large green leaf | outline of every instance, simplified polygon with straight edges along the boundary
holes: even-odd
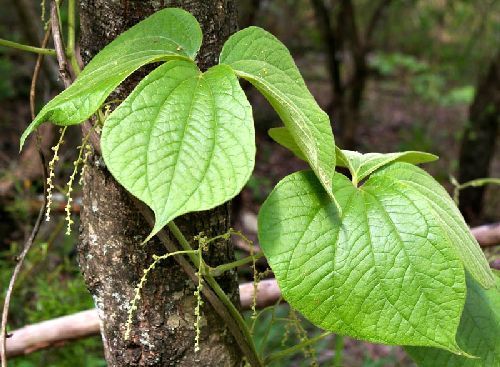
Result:
[[[94,57],[71,86],[53,99],[43,108],[22,135],[20,144],[21,149],[27,136],[43,122],[48,121],[60,125],[70,125],[80,123],[92,115],[102,104],[108,96],[123,80],[140,67],[149,63],[175,58],[184,59],[194,59],[202,41],[202,34],[199,24],[191,14],[181,9],[169,8],[157,12],[120,35]]]
[[[475,359],[461,357],[440,349],[423,347],[405,347],[406,350],[420,367],[487,367],[500,366],[500,277],[496,276],[496,287],[488,290],[484,289],[470,277],[467,277],[467,297],[465,305],[457,335],[457,342],[464,350],[479,358]]]
[[[378,169],[392,162],[405,162],[415,164],[426,163],[438,159],[438,157],[432,154],[418,151],[410,151],[390,153],[369,153],[363,154],[356,151],[344,150],[337,154],[337,165],[348,168],[352,176],[352,179],[355,185],[363,180]]]
[[[151,237],[172,219],[187,212],[210,209],[234,197],[242,188],[250,176],[254,165],[255,145],[253,121],[251,108],[232,70],[227,66],[216,66],[202,74],[193,62],[173,60],[157,68],[143,80],[130,95],[106,120],[102,134],[102,151],[106,165],[116,179],[130,192],[151,207],[155,214],[156,222]]]
[[[332,180],[335,170],[335,148],[334,139],[328,115],[320,108],[306,86],[288,50],[279,40],[269,33],[258,27],[250,27],[236,33],[228,39],[223,48],[220,58],[220,63],[230,65],[239,76],[251,82],[267,99],[277,112],[326,190],[333,199]]]
[[[488,265],[482,254],[466,262],[465,255],[470,256],[470,249],[480,249],[461,218],[457,219],[453,203],[446,193],[438,199],[428,193],[445,191],[432,178],[419,168],[407,163],[392,163],[372,174],[361,187],[357,188],[343,175],[337,173],[333,181],[333,189],[343,211],[341,217],[312,172],[298,172],[287,177],[278,184],[263,205],[259,214],[259,241],[283,292],[285,299],[314,323],[325,329],[374,342],[407,345],[434,346],[460,353],[455,337],[465,299],[465,283],[464,266],[480,269]],[[477,271],[489,283],[492,276],[489,270]]]

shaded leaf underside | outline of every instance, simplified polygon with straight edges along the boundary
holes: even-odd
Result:
[[[468,275],[467,280],[467,297],[459,328],[457,334],[457,342],[468,353],[478,357],[473,359],[459,356],[441,349],[424,347],[405,347],[406,351],[410,354],[420,367],[491,367],[500,365],[500,278],[497,274],[495,287],[488,290],[484,289]]]
[[[235,70],[236,74],[252,83],[266,98],[277,112],[309,163],[323,185],[328,194],[333,197],[331,186],[335,168],[335,143],[328,115],[320,108],[306,86],[287,48],[274,36],[258,27],[249,27],[231,36],[225,44],[220,57],[220,63],[229,65]]]

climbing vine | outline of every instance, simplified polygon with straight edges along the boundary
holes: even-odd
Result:
[[[155,258],[138,285],[129,310],[128,337],[143,284],[158,262],[169,256],[186,254],[198,272],[196,317],[199,324],[203,278],[215,290],[240,325],[246,328],[217,287],[213,274],[203,261],[201,250],[208,240],[200,241],[198,250],[193,250],[173,221],[182,214],[213,208],[229,200],[239,193],[253,172],[256,149],[252,109],[239,83],[239,79],[247,80],[264,95],[283,121],[284,126],[268,131],[271,137],[309,164],[310,170],[293,173],[279,182],[263,204],[258,217],[259,242],[277,280],[285,300],[312,323],[326,331],[379,343],[403,345],[421,366],[431,365],[433,360],[452,361],[454,366],[491,366],[500,360],[498,276],[492,273],[484,256],[451,198],[435,180],[417,165],[435,160],[436,156],[425,152],[371,153],[365,154],[341,149],[336,146],[328,116],[318,105],[306,86],[287,48],[271,34],[256,26],[243,29],[229,38],[223,48],[217,65],[202,72],[195,62],[202,40],[202,32],[195,18],[184,10],[171,8],[159,11],[122,34],[95,56],[70,87],[50,101],[39,113],[21,137],[21,148],[29,134],[46,121],[65,127],[81,123],[97,112],[102,118],[101,146],[104,162],[114,178],[134,196],[151,208],[155,216],[154,226],[145,243],[167,225],[184,250]],[[153,62],[161,64],[142,80],[128,97],[109,115],[99,111],[112,91],[138,68]],[[315,358],[305,334],[292,312],[293,324],[301,338],[307,355]],[[71,188],[78,165],[87,158],[85,140],[68,187],[68,206],[71,202]],[[241,331],[253,348],[250,330]],[[336,172],[336,167],[346,167],[349,176]],[[478,333],[478,324],[470,320],[486,320]],[[58,143],[52,163],[57,161]],[[280,355],[276,354],[266,360],[276,360]],[[196,346],[200,340],[197,327]]]

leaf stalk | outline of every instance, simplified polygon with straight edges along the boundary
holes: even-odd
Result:
[[[3,39],[0,39],[0,46],[2,46],[17,49],[28,52],[36,53],[37,54],[55,56],[57,52],[53,49],[36,47],[22,44],[15,42]]]

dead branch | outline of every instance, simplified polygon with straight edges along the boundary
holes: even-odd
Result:
[[[63,345],[67,342],[99,334],[100,330],[100,325],[97,310],[92,309],[27,326],[12,332],[12,337],[7,340],[7,356],[12,357],[29,354],[34,352],[40,350]],[[276,303],[281,295],[277,282],[273,278],[259,282],[257,293],[257,307],[262,308]],[[249,309],[253,301],[254,284],[252,282],[241,284],[239,288],[241,307],[243,309]]]
[[[26,326],[14,332],[12,336],[7,342],[7,356],[10,357],[29,354],[39,350],[62,345],[66,342],[98,334],[100,329],[99,320],[96,309],[91,309],[66,316]]]
[[[477,227],[471,228],[471,232],[478,242],[481,247],[486,247],[500,245],[500,223],[496,223],[483,225]]]

